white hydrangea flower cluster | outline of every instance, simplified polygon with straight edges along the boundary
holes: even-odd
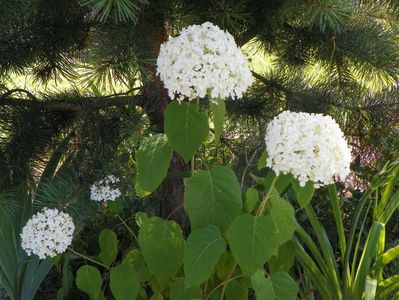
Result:
[[[285,174],[290,173],[299,180],[301,186],[304,186],[308,180],[313,182],[316,188],[333,183],[337,176],[342,180],[350,173],[351,151],[338,124],[329,116],[325,116],[321,114],[308,114],[310,113],[284,111],[273,119],[268,125],[266,135],[267,166],[271,168],[278,174],[281,172]]]
[[[67,248],[72,242],[73,234],[75,227],[72,219],[68,214],[58,210],[59,209],[54,209],[44,208],[42,211],[37,213],[30,218],[22,230],[21,237],[21,246],[30,257],[32,253],[36,255],[41,259],[45,259],[47,257],[52,257],[65,252]]]
[[[114,185],[120,182],[120,179],[116,177],[113,175],[108,175],[103,179],[94,183],[91,187],[91,200],[96,201],[108,201],[106,200],[114,201],[121,195],[121,191]]]
[[[252,83],[252,75],[246,58],[242,52],[237,46],[232,35],[209,22],[198,25],[193,25],[183,29],[179,36],[170,39],[161,46],[159,55],[157,59],[157,72],[169,92],[170,99],[174,99],[177,93],[179,102],[187,97],[190,101],[198,97],[203,98],[209,93],[212,98],[218,98],[225,99],[229,97],[236,98],[241,98],[245,92]]]

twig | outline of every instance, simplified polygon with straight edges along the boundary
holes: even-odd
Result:
[[[245,166],[241,180],[241,188],[243,187],[246,174],[246,173],[252,162],[254,158],[257,153],[258,149],[257,151],[256,149],[248,162],[247,153],[245,154],[246,156],[246,166]]]
[[[111,268],[87,256],[76,251],[71,248],[68,248],[69,251],[82,258],[85,260],[89,261],[103,267],[108,270]]]

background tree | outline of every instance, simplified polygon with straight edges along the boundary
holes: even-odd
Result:
[[[258,144],[268,119],[285,109],[332,114],[341,124],[355,146],[372,146],[391,155],[397,155],[399,108],[396,85],[399,56],[398,28],[399,6],[398,1],[322,0],[313,1],[279,0],[262,1],[250,0],[193,1],[133,0],[100,1],[96,0],[47,1],[43,0],[0,0],[0,156],[0,184],[2,188],[39,176],[50,155],[58,151],[76,172],[76,182],[89,182],[100,176],[107,168],[115,169],[115,160],[132,166],[131,174],[134,178],[134,151],[142,137],[149,132],[163,132],[163,111],[169,101],[166,91],[156,74],[155,61],[161,43],[187,25],[210,21],[233,34],[239,45],[245,48],[252,63],[255,84],[241,101],[227,101],[229,120],[228,127],[219,145],[204,149],[200,161],[241,159],[245,150],[236,145],[236,139],[252,140],[252,145]],[[179,155],[174,155],[168,178],[159,190],[160,214],[165,217],[170,215],[181,223],[185,222],[184,214],[179,211],[182,201],[184,172],[188,169]]]

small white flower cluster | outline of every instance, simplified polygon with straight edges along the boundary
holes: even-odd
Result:
[[[94,183],[91,187],[91,200],[96,201],[108,201],[106,200],[115,201],[121,194],[120,190],[114,185],[120,182],[119,178],[118,178],[113,175],[108,175],[103,179]]]
[[[30,257],[32,253],[36,255],[41,259],[45,259],[47,257],[52,257],[65,252],[67,248],[72,242],[73,234],[75,227],[72,218],[66,213],[54,209],[44,208],[42,211],[37,213],[30,218],[22,230],[21,237],[21,246]]]
[[[229,97],[236,98],[241,98],[243,94],[252,83],[252,75],[245,56],[237,46],[232,35],[209,22],[198,25],[193,25],[183,29],[179,36],[170,39],[161,46],[159,55],[157,59],[157,72],[169,92],[170,99],[174,99],[176,93],[178,96],[178,101],[183,100],[186,96],[190,101],[198,97],[203,98],[209,93],[212,98],[218,98],[225,99]]]
[[[284,111],[273,119],[268,125],[266,135],[267,166],[271,168],[278,174],[281,172],[285,174],[290,173],[299,180],[301,186],[304,186],[308,180],[313,182],[316,188],[333,183],[336,176],[343,181],[350,171],[351,153],[350,149],[338,124],[329,116],[324,116],[321,114],[297,113],[288,111]]]

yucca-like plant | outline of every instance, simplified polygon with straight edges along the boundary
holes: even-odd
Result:
[[[386,250],[385,235],[386,231],[385,226],[399,206],[399,191],[397,187],[399,180],[399,160],[386,165],[378,174],[374,176],[368,188],[358,202],[352,219],[349,234],[344,231],[341,203],[337,195],[337,191],[334,185],[328,186],[328,195],[331,205],[339,242],[339,253],[334,252],[325,228],[319,221],[311,203],[307,204],[304,209],[313,230],[311,235],[302,226],[298,228],[294,241],[297,260],[313,283],[318,293],[325,299],[361,300],[380,299],[393,299],[399,293],[399,287],[396,275],[386,278],[382,275],[384,267],[399,256],[399,245]],[[308,194],[311,198],[311,189]]]

